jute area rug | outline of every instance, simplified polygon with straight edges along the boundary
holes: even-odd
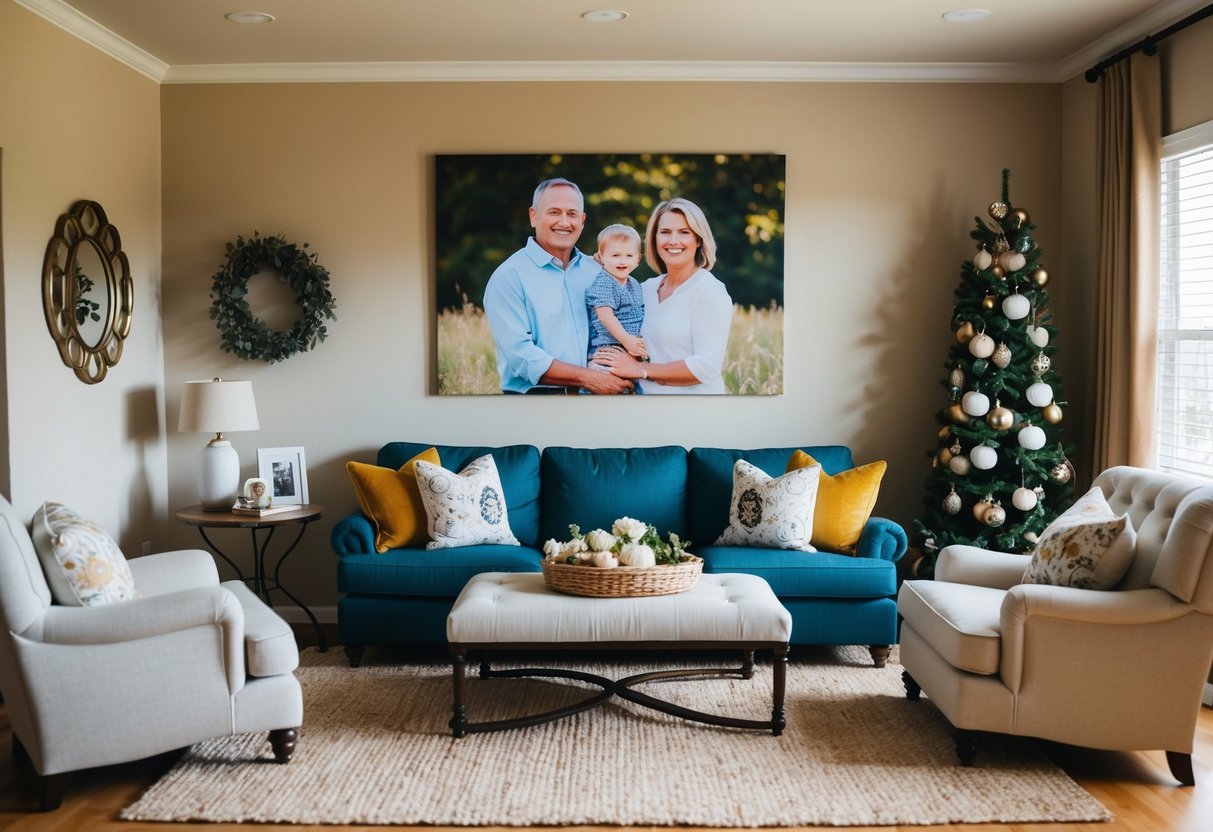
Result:
[[[305,651],[298,675],[304,690],[305,716],[294,758],[285,766],[273,764],[264,733],[200,742],[120,817],[127,820],[440,825],[684,825],[722,827],[1110,821],[1110,813],[1025,740],[991,736],[971,769],[957,766],[949,725],[927,700],[905,700],[895,653],[886,669],[873,669],[865,648],[822,648],[790,662],[787,683],[787,728],[783,735],[694,724],[615,699],[598,708],[547,725],[453,739],[448,729],[452,692],[448,666],[400,664],[369,653],[363,668],[350,669],[340,651]],[[756,719],[770,719],[771,667],[761,663],[753,679],[700,679],[644,684],[644,692],[690,707]],[[537,712],[580,699],[592,689],[577,682],[478,678],[472,665],[468,679],[468,719],[479,721]],[[581,666],[615,679],[647,668],[634,659]],[[729,660],[696,665],[729,666]]]

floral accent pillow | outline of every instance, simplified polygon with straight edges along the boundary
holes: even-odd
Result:
[[[139,596],[127,561],[114,540],[98,525],[81,517],[61,503],[45,502],[34,515],[32,538],[54,601],[60,605],[89,606],[129,600]]]
[[[416,460],[414,467],[421,497],[426,513],[430,541],[426,545],[427,550],[484,544],[520,545],[509,527],[506,503],[495,461],[491,455],[485,455],[472,461],[458,474],[421,459]]]
[[[1136,535],[1128,515],[1115,516],[1100,488],[1095,486],[1050,524],[1040,536],[1022,580],[1025,584],[1046,584],[1098,590],[1111,590],[1129,569],[1135,553]]]
[[[728,526],[716,541],[716,545],[729,545],[798,550],[808,552],[817,551],[811,543],[814,516],[821,466],[816,464],[794,470],[775,478],[743,459],[734,464],[733,485]]]

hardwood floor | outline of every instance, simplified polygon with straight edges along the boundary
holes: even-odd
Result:
[[[1204,832],[1213,828],[1213,709],[1200,712],[1193,763],[1197,784],[1194,788],[1181,787],[1171,778],[1163,752],[1106,752],[1040,743],[1045,752],[1116,816],[1112,824],[1002,824],[853,828],[859,832],[930,832],[935,829],[992,832],[1111,832],[1116,829],[1134,832]],[[0,705],[0,830],[19,832],[131,832],[196,827],[212,830],[265,829],[263,824],[162,824],[117,821],[117,814],[171,766],[177,754],[168,754],[142,761],[77,773],[71,780],[62,808],[52,813],[36,813],[33,775],[11,757],[11,734],[6,711]],[[342,832],[346,830],[380,830],[380,826],[296,826],[300,832]],[[435,832],[440,827],[424,827],[425,832]],[[301,631],[301,643],[308,641]]]

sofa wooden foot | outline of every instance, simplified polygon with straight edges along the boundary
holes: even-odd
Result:
[[[907,699],[913,701],[919,701],[921,693],[921,688],[908,672],[903,670],[902,677],[903,685],[905,689]]]
[[[359,667],[366,647],[359,645],[344,645],[344,650],[349,666],[353,668]]]
[[[38,790],[39,810],[44,812],[56,810],[60,807],[65,796],[68,784],[71,778],[71,772],[63,772],[58,774],[38,776]]]
[[[1194,774],[1191,755],[1178,752],[1166,751],[1166,757],[1171,773],[1183,786],[1195,786]]]
[[[277,729],[269,732],[269,739],[276,763],[283,764],[288,763],[297,745],[297,729],[289,728],[287,729]]]
[[[869,649],[875,668],[882,668],[886,666],[889,657],[891,653],[891,645],[870,645]]]
[[[973,765],[978,747],[977,733],[971,730],[955,729],[955,741],[958,759],[961,766],[968,767]]]

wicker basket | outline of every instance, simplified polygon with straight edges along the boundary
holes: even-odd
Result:
[[[703,559],[688,555],[681,563],[648,567],[626,567],[605,568],[544,561],[541,568],[548,588],[569,594],[599,597],[630,597],[664,595],[680,593],[693,587],[702,571]]]

